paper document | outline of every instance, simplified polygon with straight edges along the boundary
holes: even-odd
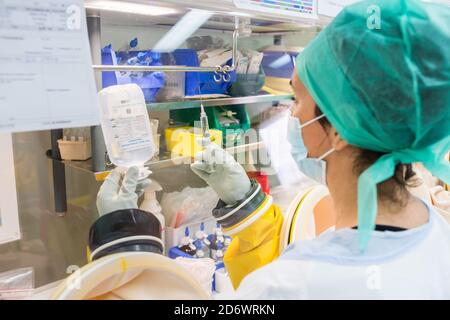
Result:
[[[92,66],[87,30],[85,11],[82,0],[0,0],[0,131],[7,132],[29,131],[95,125],[99,123],[97,93]]]
[[[12,138],[11,134],[0,133],[0,162],[1,164],[0,169],[0,244],[2,244],[20,239],[20,234],[17,197],[16,189],[14,165]]]

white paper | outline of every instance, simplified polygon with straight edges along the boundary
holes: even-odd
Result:
[[[0,138],[0,187],[0,244],[2,244],[20,239],[20,232],[17,199],[13,155],[12,138],[11,134],[0,133]]]
[[[324,15],[332,17],[336,17],[344,7],[360,1],[361,0],[318,0],[318,12],[320,15]]]
[[[0,131],[8,132],[29,131],[95,125],[99,123],[97,95],[88,40],[85,12],[82,0],[0,0]]]

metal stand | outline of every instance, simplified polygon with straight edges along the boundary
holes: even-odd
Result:
[[[53,175],[53,181],[54,199],[55,211],[58,215],[63,216],[67,213],[67,199],[66,186],[65,165],[61,162],[61,158],[57,141],[63,138],[63,129],[58,129],[56,130],[51,130],[51,150],[48,151],[48,155],[53,159],[52,163]]]
[[[88,11],[87,16],[87,21],[91,53],[93,64],[101,64],[101,19],[98,12]],[[91,128],[92,161],[92,163],[94,172],[106,171],[105,157],[106,153],[106,148],[102,131],[101,126],[95,126]],[[102,89],[102,72],[95,72],[96,82],[98,91]]]

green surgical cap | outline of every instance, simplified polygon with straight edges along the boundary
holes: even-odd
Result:
[[[297,69],[300,78],[322,111],[344,140],[353,145],[365,149],[386,153],[361,174],[358,181],[358,226],[360,251],[364,251],[368,244],[375,225],[377,210],[377,185],[393,176],[397,164],[423,163],[432,174],[450,184],[450,164],[444,157],[450,150],[450,7],[413,0],[373,0],[359,2],[344,9],[310,44],[297,58]]]

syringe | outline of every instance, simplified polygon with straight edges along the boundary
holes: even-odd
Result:
[[[204,109],[203,103],[201,102],[200,106],[201,110],[200,115],[200,120],[202,133],[201,144],[202,142],[202,147],[206,147],[205,148],[209,146],[211,142],[211,138],[209,124],[207,115]],[[212,173],[215,169],[215,168],[214,164],[208,164],[206,170],[206,171]],[[204,161],[203,158],[202,161]]]
[[[201,111],[200,118],[202,134],[203,143],[206,145],[207,143],[211,142],[211,138],[210,133],[208,118],[206,113],[204,109],[203,103],[200,104]]]

